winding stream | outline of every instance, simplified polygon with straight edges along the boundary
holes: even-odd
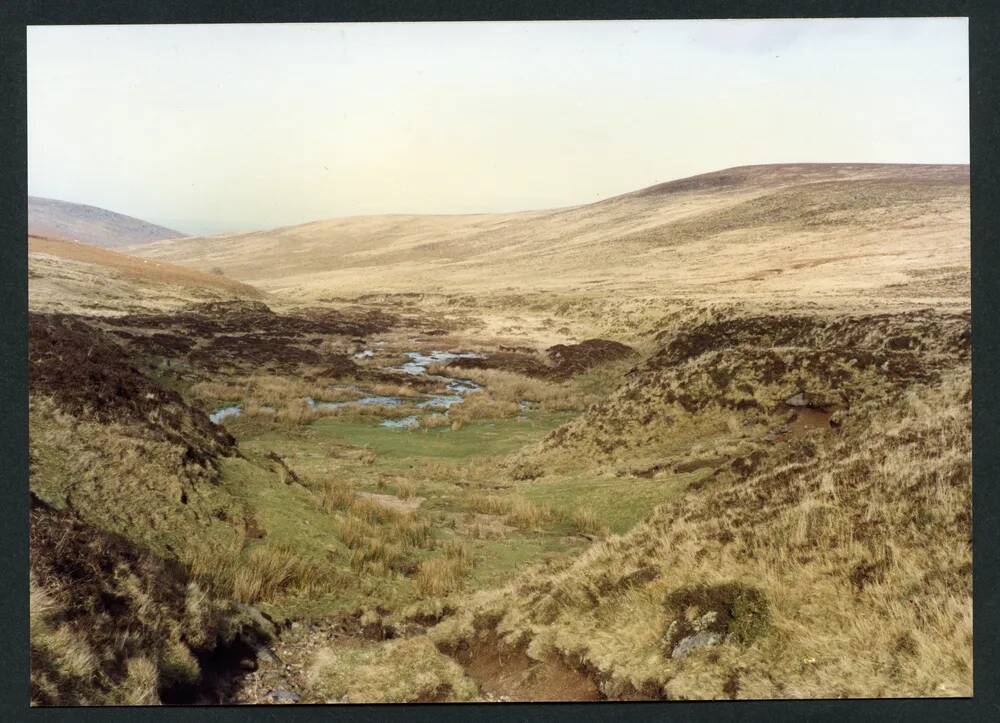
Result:
[[[310,396],[305,400],[310,409],[337,409],[355,406],[382,406],[397,407],[420,399],[416,406],[423,409],[448,411],[451,407],[464,401],[465,395],[479,391],[483,388],[471,380],[439,375],[432,375],[427,372],[430,365],[447,362],[462,358],[485,358],[484,353],[433,351],[429,354],[418,352],[406,352],[407,362],[398,367],[390,367],[386,369],[445,383],[447,393],[426,395],[418,397],[390,396],[369,394],[353,400],[333,402],[318,401]],[[380,425],[389,428],[412,428],[419,425],[419,416],[413,415],[400,418],[384,418]],[[216,410],[209,415],[211,421],[219,425],[225,418],[239,416],[242,411],[242,405],[230,405]],[[368,358],[374,355],[373,350],[367,349],[354,355],[359,358]],[[334,388],[344,388],[364,393],[362,388],[349,385],[338,385]]]

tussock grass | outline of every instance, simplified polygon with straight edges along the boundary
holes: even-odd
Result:
[[[559,567],[531,571],[502,591],[469,601],[464,612],[441,624],[434,638],[445,645],[475,634],[472,619],[498,619],[497,632],[509,640],[527,641],[530,656],[559,655],[591,665],[601,677],[603,694],[613,697],[642,694],[669,698],[750,698],[960,696],[971,693],[970,415],[968,369],[957,368],[933,386],[915,387],[890,404],[855,407],[836,438],[825,444],[774,446],[769,457],[737,483],[712,485],[661,507],[626,535],[609,537]],[[677,645],[700,629],[721,630],[715,645],[674,656]],[[499,498],[481,502],[484,511],[501,512],[506,504]]]
[[[155,662],[146,656],[138,656],[128,660],[126,664],[126,678],[116,692],[116,702],[121,705],[128,706],[154,705],[160,703],[158,692],[159,678],[159,671]]]
[[[501,516],[511,525],[522,528],[532,529],[554,518],[550,507],[537,505],[521,495],[487,495],[473,500],[472,506],[475,511],[480,513]]]
[[[384,535],[410,548],[427,548],[433,541],[433,527],[428,521],[420,519],[413,515],[407,515],[398,518],[385,528]]]
[[[401,545],[383,540],[376,537],[367,537],[350,553],[350,567],[357,572],[369,572],[382,576],[387,575],[390,570],[403,568],[407,567],[408,555]]]
[[[521,412],[517,403],[513,401],[498,400],[486,392],[477,392],[467,395],[462,403],[454,406],[450,410],[448,416],[452,421],[467,424],[475,421],[491,419],[501,419],[515,417]]]
[[[506,515],[506,520],[517,527],[533,529],[545,522],[551,520],[553,516],[551,510],[546,506],[539,506],[520,496],[513,496],[511,500],[510,510]]]
[[[425,636],[390,641],[378,644],[357,644],[321,649],[307,670],[307,681],[313,693],[318,699],[354,703],[392,702],[397,703],[455,700],[469,700],[478,692],[476,684],[466,677],[462,669],[456,662],[439,652]]]
[[[573,511],[568,520],[575,530],[581,533],[598,536],[605,536],[608,532],[607,527],[592,508],[584,507]]]
[[[322,504],[322,508],[327,512],[334,512],[348,509],[356,501],[356,489],[352,483],[344,480],[334,479],[327,482],[323,491]]]
[[[401,477],[394,484],[394,488],[396,496],[404,500],[410,499],[416,496],[417,488],[413,482]]]
[[[371,499],[363,497],[354,499],[350,506],[350,513],[355,516],[371,524],[376,524],[396,522],[407,516],[407,513],[381,504]]]
[[[452,426],[453,421],[448,415],[437,413],[420,417],[420,426],[425,428],[432,429]]]
[[[189,393],[196,398],[204,400],[217,400],[252,403],[259,406],[282,407],[292,402],[301,401],[308,397],[325,401],[345,401],[355,399],[364,394],[347,388],[336,388],[307,381],[298,376],[284,375],[261,375],[244,376],[222,381],[210,380],[197,382],[189,387]]]
[[[370,391],[368,393],[378,396],[409,397],[414,397],[415,401],[419,399],[419,392],[411,386],[407,384],[395,384],[383,382],[365,382],[365,388]]]
[[[216,545],[192,544],[181,552],[181,558],[192,576],[202,581],[218,595],[245,603],[253,603],[291,593],[302,594],[326,589],[337,580],[332,569],[313,560],[303,558],[294,549],[268,544],[244,545],[242,540],[235,539],[228,544]]]
[[[606,363],[564,382],[555,382],[536,378],[515,372],[493,369],[462,368],[459,375],[485,387],[487,394],[500,402],[518,403],[524,400],[537,403],[543,410],[555,412],[564,411],[580,411],[597,402],[617,387],[630,365],[625,363]],[[453,375],[455,370],[448,370]]]
[[[56,510],[33,506],[31,520],[30,624],[31,664],[31,700],[33,705],[155,705],[178,689],[199,684],[202,672],[196,656],[209,654],[219,645],[228,645],[241,630],[266,640],[271,633],[265,620],[256,620],[233,604],[211,596],[194,581],[189,580],[180,566],[163,560],[125,540]]]
[[[350,549],[359,549],[369,540],[378,537],[378,527],[355,515],[348,514],[338,522],[338,535],[341,541]]]
[[[462,558],[447,557],[436,557],[421,561],[415,577],[415,582],[419,591],[424,595],[431,596],[441,596],[452,592],[459,587],[462,578],[470,566]]]

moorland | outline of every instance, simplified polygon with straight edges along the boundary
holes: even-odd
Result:
[[[195,238],[123,217],[49,207],[29,239],[32,702],[36,704],[281,703],[965,696],[972,692],[969,166],[788,164],[735,168],[669,182],[585,206],[510,214],[352,217],[247,233]]]

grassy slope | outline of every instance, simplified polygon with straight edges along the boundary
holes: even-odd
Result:
[[[107,248],[118,248],[133,244],[182,237],[182,233],[132,217],[92,206],[32,196],[28,198],[29,233],[33,235],[75,240]]]
[[[205,273],[167,263],[139,258],[89,245],[56,239],[30,236],[28,240],[29,268],[29,289],[32,310],[77,311],[81,310],[116,313],[129,310],[178,307],[196,300],[212,300],[238,298],[259,298],[261,293],[249,285],[214,274]]]
[[[377,270],[379,291],[504,290],[531,288],[601,294],[614,290],[628,294],[709,291],[714,295],[747,294],[859,292],[905,281],[914,273],[953,274],[967,268],[968,226],[968,166],[838,165],[746,166],[670,183],[586,206],[506,215],[353,217],[240,235],[166,241],[134,249],[136,253],[205,270],[218,264],[230,275],[269,289],[316,296],[372,292],[369,272]]]
[[[971,693],[971,586],[968,370],[949,374],[940,386],[916,388],[891,405],[850,421],[833,444],[789,450],[734,484],[715,484],[663,507],[628,534],[598,544],[553,572],[543,570],[525,575],[499,594],[485,595],[431,633],[444,646],[473,645],[499,631],[512,646],[539,660],[556,654],[597,680],[606,696],[635,695],[676,698],[914,696],[967,695]],[[734,633],[741,614],[753,634],[675,658],[671,624],[689,624],[710,612],[730,622],[719,635]],[[740,612],[739,593],[763,598],[763,613]]]

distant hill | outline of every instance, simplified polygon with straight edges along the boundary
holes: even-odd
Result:
[[[206,271],[218,267],[228,276],[271,291],[307,295],[367,293],[374,291],[484,291],[504,289],[628,290],[660,295],[663,291],[705,293],[810,293],[833,290],[866,293],[871,289],[911,283],[940,286],[945,294],[967,282],[969,238],[969,166],[963,165],[868,164],[783,164],[739,167],[668,182],[587,205],[507,214],[357,216],[249,233],[168,240],[133,248],[132,253]]]
[[[29,233],[37,236],[79,241],[106,248],[119,248],[161,240],[181,238],[186,234],[122,214],[92,206],[45,198],[29,196],[28,215]]]
[[[29,284],[29,306],[34,311],[110,314],[179,308],[189,303],[235,299],[259,298],[262,292],[243,283],[219,275],[134,256],[84,243],[28,235]]]

